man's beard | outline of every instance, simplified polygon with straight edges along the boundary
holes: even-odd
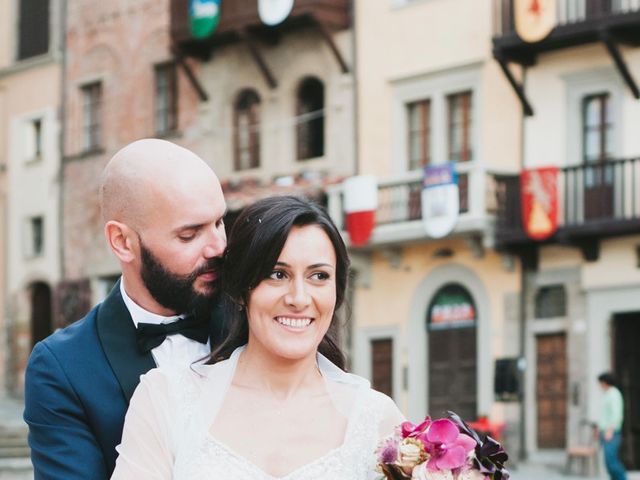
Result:
[[[211,259],[206,263],[188,275],[180,275],[170,272],[143,243],[140,238],[141,258],[141,277],[145,286],[154,299],[162,306],[173,311],[177,314],[186,313],[202,314],[207,315],[211,310],[216,299],[216,290],[214,282],[209,282],[207,286],[208,293],[201,293],[195,290],[194,284],[200,274],[213,271],[218,274],[221,264],[221,259],[216,257]]]

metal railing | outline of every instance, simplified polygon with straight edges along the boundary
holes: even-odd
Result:
[[[640,0],[555,0],[556,4],[557,26],[573,24],[614,15],[637,12],[640,11]],[[502,36],[514,32],[514,4],[513,0],[494,0],[493,7],[494,23],[494,36]]]
[[[570,230],[576,230],[607,225],[609,228],[623,225],[640,220],[640,157],[611,160],[595,163],[564,167],[559,170],[557,182],[558,198],[558,227]],[[497,206],[496,229],[498,237],[521,236],[523,232],[522,224],[520,178],[516,175],[496,176],[496,202]]]
[[[422,216],[421,194],[422,190],[422,171],[414,171],[397,177],[380,179],[378,185],[378,206],[375,216],[375,223],[376,227],[400,224],[420,220]],[[472,167],[461,163],[457,168],[460,206],[459,211],[462,218],[466,216],[480,216],[486,214],[492,215],[496,212],[495,199],[495,175],[484,170]],[[344,227],[343,196],[341,185],[329,193],[329,209],[333,218],[338,220],[339,227]]]

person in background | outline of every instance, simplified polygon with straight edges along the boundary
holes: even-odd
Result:
[[[604,393],[600,418],[598,424],[599,436],[604,452],[605,464],[611,480],[626,480],[626,472],[623,464],[619,457],[619,453],[621,442],[621,429],[623,421],[624,403],[622,395],[620,391],[616,386],[616,381],[614,376],[608,372],[598,375],[598,381]]]

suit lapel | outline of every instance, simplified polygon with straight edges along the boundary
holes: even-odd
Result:
[[[99,309],[97,315],[97,326],[98,336],[105,354],[128,403],[139,382],[139,376],[156,367],[151,352],[139,353],[136,342],[136,330],[130,314],[124,303],[120,291],[120,281],[118,281]]]

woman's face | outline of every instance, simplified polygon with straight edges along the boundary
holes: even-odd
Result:
[[[334,248],[327,234],[317,224],[292,228],[271,275],[260,283],[250,294],[248,308],[249,334],[249,344],[258,345],[273,355],[293,360],[301,359],[316,354],[317,348],[329,328],[336,303],[336,256]]]

